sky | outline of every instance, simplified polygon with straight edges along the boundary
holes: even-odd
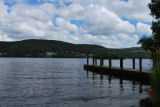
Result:
[[[17,41],[27,39],[43,39],[56,40],[68,42],[76,44],[91,44],[100,45],[109,48],[117,48],[140,47],[136,44],[141,36],[145,35],[151,35],[152,33],[151,29],[150,29],[153,18],[149,15],[150,11],[147,5],[152,1],[148,0],[0,0],[0,41]]]

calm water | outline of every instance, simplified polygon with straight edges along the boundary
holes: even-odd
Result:
[[[150,86],[145,85],[135,82],[127,80],[123,80],[105,75],[101,75],[90,72],[84,71],[83,65],[87,61],[84,59],[55,59],[49,58],[51,59],[40,58],[36,59],[32,58],[0,58],[0,106],[5,107],[64,107],[138,107],[140,99],[147,97],[146,90],[150,88]]]

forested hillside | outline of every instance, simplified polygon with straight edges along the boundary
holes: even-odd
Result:
[[[100,46],[96,45],[82,44],[73,44],[65,42],[58,41],[52,40],[43,40],[29,39],[31,40],[27,40],[12,42],[0,42],[0,56],[3,57],[85,57],[93,55],[95,56],[102,57],[108,57],[117,58],[122,57],[126,58],[133,57],[141,57],[145,58],[148,57],[147,53],[143,50],[140,48],[134,48],[116,49],[107,48]]]

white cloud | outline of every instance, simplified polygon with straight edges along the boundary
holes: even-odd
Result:
[[[118,37],[123,40],[128,41],[133,39],[133,38],[126,34],[121,34],[123,33],[119,34],[118,33]]]
[[[137,28],[137,33],[140,34],[151,34],[152,33],[151,28],[151,26],[140,22],[138,22],[136,26]]]
[[[142,1],[134,0],[129,0],[129,2],[124,2],[120,0],[64,0],[60,0],[60,5],[63,7],[56,8],[54,4],[50,3],[46,3],[39,5],[33,5],[27,4],[22,0],[17,0],[15,1],[20,3],[14,5],[10,8],[11,12],[9,14],[7,11],[8,7],[3,3],[5,2],[0,1],[0,40],[16,40],[34,38],[38,38],[59,40],[74,43],[86,43],[102,45],[106,47],[118,48],[123,47],[128,47],[137,46],[138,36],[140,34],[151,34],[150,26],[141,22],[145,21],[151,21],[151,17],[149,15],[149,10],[146,6],[149,0],[140,0]],[[78,28],[75,24],[71,24],[70,21],[71,19],[78,20],[83,20],[83,26],[79,27]],[[123,17],[140,21],[136,26],[136,27],[128,21],[121,20],[121,17]],[[54,26],[52,22],[55,13],[61,16],[56,18],[55,22],[59,27]],[[66,7],[63,1],[70,1],[73,3]],[[53,0],[39,0],[42,1],[55,1]],[[16,0],[8,0],[7,2],[11,2]],[[74,34],[70,34],[70,32],[74,32]]]
[[[56,24],[59,25],[62,29],[63,30],[64,29],[70,31],[77,31],[78,29],[76,25],[75,24],[71,24],[70,21],[67,21],[65,20],[61,17],[60,17],[56,19]]]
[[[11,14],[10,16],[17,19],[23,18],[24,19],[20,21],[23,21],[29,19],[35,20],[36,22],[36,20],[41,21],[47,21],[52,19],[53,18],[54,10],[55,9],[52,4],[46,3],[40,6],[32,6],[24,4],[19,4],[11,8],[12,12],[9,14]]]
[[[140,21],[144,21],[148,22],[152,21],[152,17],[148,14],[150,14],[150,11],[148,7],[147,7],[149,2],[150,4],[151,0],[128,0],[128,2],[127,2],[120,0],[84,0],[86,1],[82,0],[69,0],[75,3],[80,4],[84,6],[89,6],[87,5],[92,4],[106,7],[108,9],[111,11],[115,12],[119,17],[126,17],[126,18]]]
[[[24,4],[20,4],[16,5],[15,6],[11,8],[11,13],[8,13],[7,12],[7,9],[4,10],[7,14],[5,16],[6,17],[8,22],[5,22],[6,26],[2,25],[3,27],[2,32],[9,36],[10,37],[14,39],[20,38],[21,39],[25,38],[38,37],[43,37],[47,36],[47,32],[54,30],[52,31],[54,31],[57,29],[53,27],[52,20],[54,12],[54,8],[52,4],[49,4],[47,3],[40,6],[32,6]],[[2,4],[3,6],[5,5],[3,4]],[[3,20],[2,22],[4,22]]]
[[[104,7],[99,7],[101,6],[91,4],[86,7],[81,6],[76,4],[74,4],[67,7],[65,7],[58,10],[58,13],[62,15],[64,17],[68,19],[79,19],[84,20],[84,25],[85,29],[87,29],[90,34],[97,35],[102,35],[115,34],[124,32],[127,33],[131,33],[135,32],[135,27],[127,21],[124,21],[113,12],[109,10]]]
[[[148,4],[149,2],[150,4],[151,0],[130,0],[127,2],[122,1],[118,0],[113,0],[112,5],[112,7],[109,7],[114,11],[121,17],[125,17],[131,19],[137,20],[140,21],[144,21],[148,22],[152,20],[152,18],[149,14],[150,12],[148,6],[147,8]]]
[[[95,5],[92,5],[91,7],[87,9],[88,10],[84,12],[86,17],[84,19],[86,22],[86,28],[88,28],[89,32],[92,34],[98,35],[102,35],[115,34],[123,32],[128,33],[133,33],[135,30],[134,26],[129,23],[129,22],[121,20],[115,13],[108,10],[104,7],[100,7]]]
[[[0,40],[1,41],[14,41],[6,35],[2,35],[1,33]]]
[[[4,5],[2,1],[0,1],[0,14],[1,12],[0,17],[0,41],[6,40],[4,41],[8,40],[12,40],[8,38],[7,34],[3,33],[3,30],[7,28],[9,21],[10,23],[8,12],[6,11],[8,8],[8,7]]]

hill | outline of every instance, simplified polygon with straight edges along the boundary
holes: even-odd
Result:
[[[3,57],[85,57],[93,55],[95,56],[102,57],[108,57],[117,58],[122,57],[126,58],[135,57],[141,57],[145,58],[149,56],[148,55],[145,51],[138,47],[133,48],[115,49],[107,48],[100,46],[96,45],[82,44],[74,44],[60,41],[52,40],[43,40],[35,39],[32,39],[28,40],[19,41],[11,42],[0,42],[0,56]]]

